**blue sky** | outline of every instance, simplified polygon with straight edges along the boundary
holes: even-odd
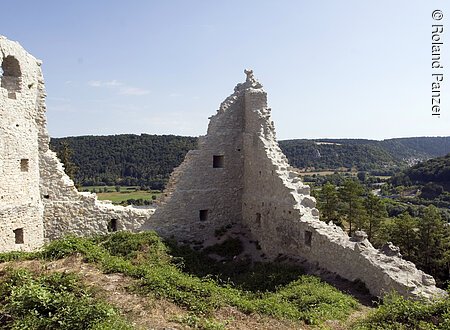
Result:
[[[387,0],[299,1],[229,0],[225,1],[175,0],[107,1],[15,0],[2,3],[0,34],[18,42],[34,56],[42,60],[47,92],[48,126],[51,136],[98,135],[127,133],[170,134],[198,136],[205,134],[209,116],[214,114],[221,101],[232,92],[235,85],[245,79],[244,68],[252,68],[267,91],[278,138],[366,138],[379,139],[395,137],[450,135],[450,69],[450,35],[445,33],[450,27],[450,3],[436,0]],[[442,56],[445,90],[441,99],[441,118],[431,117],[431,26],[434,22],[431,15],[436,8],[444,12],[444,45]]]

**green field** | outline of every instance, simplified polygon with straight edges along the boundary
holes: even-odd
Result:
[[[121,204],[125,203],[129,200],[135,200],[152,201],[153,197],[152,196],[158,197],[161,193],[160,191],[149,191],[139,190],[139,186],[134,186],[120,187],[120,191],[118,193],[115,186],[90,186],[88,187],[84,187],[80,190],[83,191],[95,192],[97,195],[99,200],[109,200],[116,204]]]

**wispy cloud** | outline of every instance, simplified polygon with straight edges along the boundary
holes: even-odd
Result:
[[[117,92],[121,95],[126,95],[137,96],[149,94],[151,92],[148,90],[144,89],[127,85],[123,83],[116,80],[104,81],[96,80],[92,80],[88,82],[88,85],[95,88],[109,88],[117,90]]]
[[[134,87],[121,87],[119,91],[119,94],[126,95],[144,95],[149,94],[150,91],[148,90],[143,89]]]
[[[89,86],[94,87],[102,87],[102,82],[100,81],[89,81],[88,84]]]

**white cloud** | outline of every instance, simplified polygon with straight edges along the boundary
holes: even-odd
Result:
[[[114,87],[123,86],[123,83],[119,82],[116,80],[112,80],[110,81],[104,82],[104,86],[110,87]]]
[[[110,88],[115,90],[121,95],[127,95],[136,96],[145,95],[150,93],[150,91],[145,89],[140,88],[126,85],[125,84],[114,79],[115,80],[105,81],[93,80],[88,82],[88,85],[95,88]]]
[[[148,90],[143,89],[134,87],[121,87],[119,90],[119,94],[124,95],[145,95],[150,93],[150,91]]]
[[[102,86],[102,82],[100,81],[89,81],[88,84],[89,86],[94,87],[100,87]]]

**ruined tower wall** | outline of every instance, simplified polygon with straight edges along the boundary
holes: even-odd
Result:
[[[39,186],[38,142],[38,128],[35,121],[35,102],[39,95],[40,63],[33,57],[25,52],[17,43],[11,42],[0,36],[0,64],[2,69],[0,73],[1,78],[0,91],[0,245],[1,251],[22,250],[31,250],[43,244],[43,229],[42,220],[43,206],[40,199]]]
[[[140,231],[145,222],[149,220],[155,210],[142,210],[117,206],[97,200],[95,194],[79,193],[76,189],[73,182],[65,173],[62,165],[53,151],[49,150],[49,137],[46,124],[45,86],[39,61],[29,54],[17,43],[0,36],[0,63],[2,67],[0,94],[0,252],[14,250],[32,250],[42,246],[44,242],[68,234],[74,234],[82,236],[105,233],[114,230]]]
[[[236,85],[235,92],[223,102],[217,114],[211,118],[208,134],[200,139],[199,150],[190,151],[185,160],[173,173],[163,199],[152,220],[148,229],[155,229],[164,236],[192,242],[202,242],[213,234],[214,230],[228,224],[240,224],[249,229],[253,240],[257,239],[263,252],[270,260],[282,255],[296,260],[307,261],[311,265],[337,274],[349,280],[362,280],[373,295],[380,296],[387,292],[394,290],[405,296],[432,296],[441,292],[435,286],[432,277],[416,269],[415,265],[396,256],[389,256],[376,249],[365,239],[354,241],[339,227],[320,221],[314,198],[310,196],[310,188],[301,182],[299,175],[290,167],[276,140],[274,127],[270,117],[270,110],[267,106],[267,95],[249,70],[246,83]],[[213,155],[224,155],[223,167],[213,168]],[[200,210],[207,210],[208,216],[202,219],[199,214]]]
[[[342,229],[332,224],[327,224],[319,220],[318,212],[315,206],[315,199],[309,195],[309,187],[302,183],[297,173],[290,167],[275,138],[275,130],[270,118],[270,110],[267,106],[266,93],[260,88],[247,88],[243,94],[245,118],[244,143],[244,190],[242,202],[243,223],[249,228],[254,238],[258,240],[263,252],[270,258],[275,258],[281,255],[299,260],[307,260],[309,264],[337,274],[351,281],[362,280],[373,295],[380,296],[393,290],[405,296],[432,296],[441,291],[435,287],[434,279],[416,268],[414,264],[395,256],[389,256],[376,249],[365,238],[358,241],[350,239]]]
[[[266,93],[261,89],[248,89],[245,93],[245,111],[246,124],[244,134],[244,148],[245,152],[244,173],[244,191],[242,203],[243,223],[250,228],[254,237],[258,239],[263,250],[269,257],[274,258],[281,254],[286,254],[286,249],[292,248],[296,250],[295,254],[297,258],[305,255],[304,251],[300,251],[305,247],[299,243],[302,233],[298,229],[298,223],[304,219],[318,220],[318,212],[315,208],[315,200],[309,195],[310,187],[302,183],[297,173],[291,170],[286,158],[280,149],[275,139],[275,132],[270,117],[270,110],[267,106]]]
[[[174,237],[181,240],[194,241],[201,241],[214,234],[214,230],[228,224],[240,222],[242,218],[241,211],[241,199],[243,187],[243,150],[241,133],[244,125],[244,118],[241,110],[242,104],[233,102],[237,96],[231,95],[221,106],[216,115],[211,117],[207,135],[199,138],[199,148],[188,153],[183,163],[173,172],[160,204],[151,220],[147,229],[157,229],[160,234],[167,237]]]

